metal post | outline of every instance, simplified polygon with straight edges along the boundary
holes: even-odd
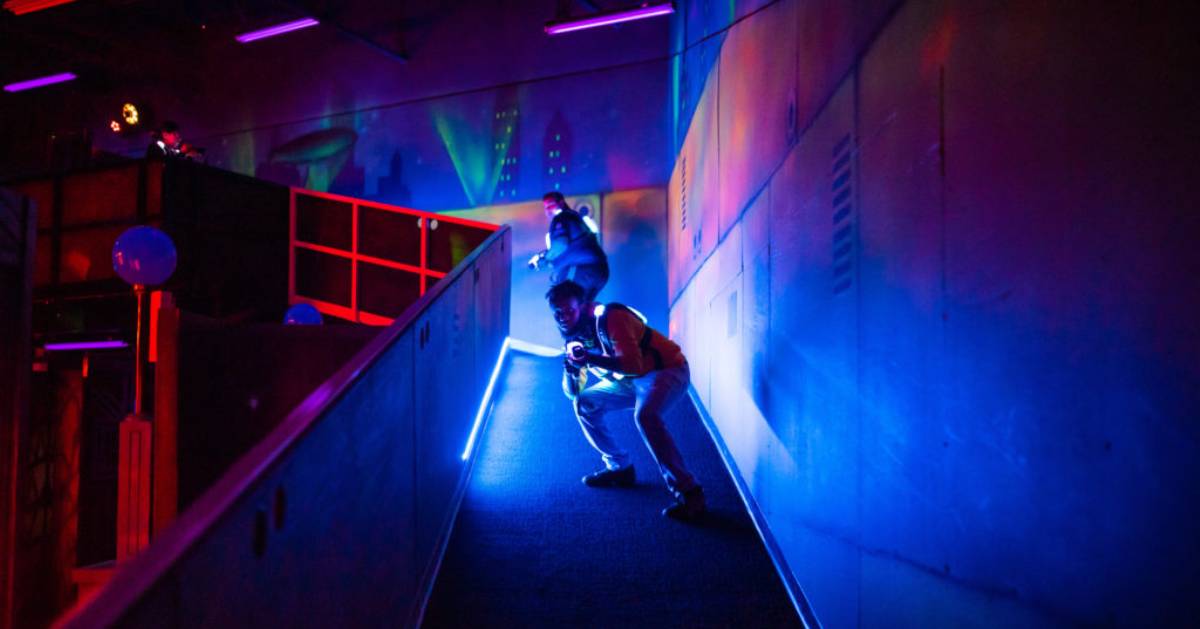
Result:
[[[134,415],[140,418],[143,413],[144,366],[144,355],[145,335],[143,321],[143,305],[145,293],[145,286],[141,284],[135,284],[133,288],[137,302],[137,315],[135,337],[135,394]]]
[[[152,433],[151,424],[143,413],[146,338],[147,334],[144,323],[146,285],[134,283],[133,287],[137,305],[137,317],[135,329],[135,389],[134,412],[121,422],[120,429],[118,480],[117,537],[117,561],[121,562],[138,554],[149,542],[151,482],[151,463]]]

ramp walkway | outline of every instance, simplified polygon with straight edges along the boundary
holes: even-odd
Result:
[[[705,488],[710,513],[697,523],[680,523],[659,514],[671,500],[635,427],[631,410],[611,415],[609,420],[632,454],[639,481],[634,488],[595,489],[584,486],[579,479],[601,463],[575,422],[570,403],[560,392],[561,360],[511,350],[497,383],[495,405],[479,445],[479,451],[424,620],[423,627],[801,627],[801,623],[709,435],[688,398],[680,401],[666,420],[692,472]]]

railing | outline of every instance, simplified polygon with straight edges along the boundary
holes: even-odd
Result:
[[[327,315],[373,325],[386,325],[442,278],[496,229],[497,225],[327,193],[292,187],[290,196],[289,303],[309,303]]]
[[[301,404],[272,433],[243,458],[140,555],[119,568],[109,586],[58,623],[62,627],[127,626],[180,627],[301,625],[310,626],[414,625],[419,619],[458,505],[470,461],[463,447],[473,441],[508,333],[511,231],[506,227],[493,234]]]

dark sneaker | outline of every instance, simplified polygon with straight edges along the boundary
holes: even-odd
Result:
[[[627,466],[614,470],[604,469],[588,474],[582,478],[582,482],[589,487],[631,487],[635,485],[636,479],[634,468],[631,464]]]
[[[701,487],[697,486],[685,492],[678,498],[676,503],[665,508],[662,512],[664,516],[681,521],[693,521],[701,517],[706,511],[705,498]]]

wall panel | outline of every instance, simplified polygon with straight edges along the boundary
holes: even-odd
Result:
[[[721,49],[719,131],[715,148],[698,108],[675,166],[669,199],[671,318],[700,374],[693,379],[808,599],[825,626],[1156,626],[1185,624],[1197,614],[1193,592],[1200,581],[1200,544],[1190,530],[1200,498],[1195,409],[1200,407],[1200,332],[1192,269],[1197,269],[1194,150],[1200,82],[1190,70],[1200,50],[1180,11],[1162,6],[1074,8],[1054,5],[923,1],[781,2],[735,26]],[[775,99],[773,87],[753,83],[756,61],[738,36],[775,9],[796,10],[799,139],[777,171],[739,155],[736,118],[754,109],[735,104]],[[712,203],[713,189],[692,190],[692,168],[705,154],[719,156],[722,243],[708,256],[702,238],[680,238],[684,205]],[[726,253],[741,234],[740,303],[731,309]],[[741,198],[742,177],[769,182],[766,199]],[[740,17],[762,5],[749,1],[732,9]],[[741,335],[737,350],[720,335],[732,329]]]
[[[703,351],[714,356],[710,363],[709,376],[712,382],[708,407],[719,424],[733,436],[743,424],[739,408],[742,388],[740,384],[743,371],[741,311],[743,298],[741,265],[742,261],[742,234],[740,225],[732,230],[717,248],[705,269],[712,269],[711,273],[697,274],[697,287],[705,301],[703,315],[705,319]],[[739,440],[735,437],[728,442],[733,445]]]
[[[689,340],[692,346],[688,352],[690,365],[692,370],[692,381],[707,407],[711,408],[712,400],[712,365],[722,357],[709,349],[714,327],[709,307],[709,303],[714,292],[713,286],[716,286],[717,265],[703,265],[697,273],[688,289],[690,293],[691,322],[693,333]]]
[[[796,138],[795,114],[797,39],[796,35],[798,2],[781,2],[764,9],[753,18],[740,22],[729,31],[721,51],[721,77],[719,104],[719,168],[721,180],[718,225],[720,237],[724,237],[745,208],[783,159]]]
[[[1200,371],[1195,360],[1180,361],[1180,351],[1195,356],[1197,299],[1180,294],[1179,287],[1193,282],[1198,253],[1190,243],[1200,221],[1182,206],[1194,206],[1195,148],[1183,138],[1200,130],[1193,102],[1199,82],[1187,71],[1200,52],[1194,38],[1173,26],[1182,16],[1173,11],[1132,7],[1080,12],[1053,5],[971,11],[952,5],[947,14],[954,33],[946,58],[946,230],[947,372],[952,376],[948,427],[969,438],[955,463],[961,510],[977,541],[960,554],[964,576],[1008,588],[1057,614],[1094,623],[1165,625],[1196,616],[1198,602],[1188,594],[1200,580],[1200,542],[1191,531],[1200,499],[1196,417]],[[979,551],[985,540],[1016,552]]]
[[[414,359],[415,415],[426,418],[461,417],[463,421],[421,421],[416,424],[416,455],[413,463],[416,470],[416,552],[418,557],[431,557],[451,513],[447,508],[454,498],[459,476],[453,472],[462,466],[461,455],[466,445],[479,399],[461,395],[463,378],[473,381],[477,371],[474,338],[467,326],[474,320],[473,279],[469,277],[449,288],[417,323],[418,335]],[[454,367],[443,370],[419,367],[438,362]],[[424,341],[420,337],[420,330],[424,330]]]
[[[765,416],[769,402],[769,348],[771,295],[770,290],[770,194],[768,189],[758,196],[747,210],[740,225],[742,236],[742,289],[740,326],[742,337],[741,354],[746,362],[738,377],[741,400],[739,410],[742,417],[762,423],[761,430],[769,431]]]
[[[785,4],[797,4],[798,25],[797,120],[801,132],[808,128],[838,85],[856,62],[863,49],[875,35],[881,22],[895,6],[902,4],[902,0],[876,0],[849,2],[842,0],[816,0],[808,1],[788,0]]]
[[[670,300],[674,300],[717,243],[717,220],[719,201],[718,118],[717,114],[719,73],[715,72],[708,78],[671,179],[668,225],[668,280]]]
[[[662,331],[667,331],[666,229],[666,191],[663,187],[610,193],[603,196],[604,218],[602,229],[610,270],[610,281],[600,295],[601,300],[621,302],[635,307],[648,318],[652,327]]]
[[[943,416],[946,394],[942,352],[943,185],[940,137],[939,66],[921,63],[922,45],[936,36],[945,11],[936,3],[916,3],[904,7],[863,58],[858,79],[860,144],[854,181],[861,249],[858,257],[861,298],[859,359],[862,408],[863,514],[863,545],[900,554],[923,566],[956,571],[955,547],[986,521],[965,527],[954,491],[956,472],[950,448],[961,447],[962,432],[945,425]]]
[[[768,421],[799,463],[799,500],[806,503],[815,518],[849,536],[857,535],[857,377],[856,352],[857,300],[853,285],[835,292],[845,279],[845,273],[835,275],[835,237],[839,247],[855,238],[854,231],[842,226],[834,230],[830,167],[850,149],[853,126],[853,84],[848,80],[772,182],[770,216],[772,225],[770,296],[771,335],[769,360],[772,385]]]

